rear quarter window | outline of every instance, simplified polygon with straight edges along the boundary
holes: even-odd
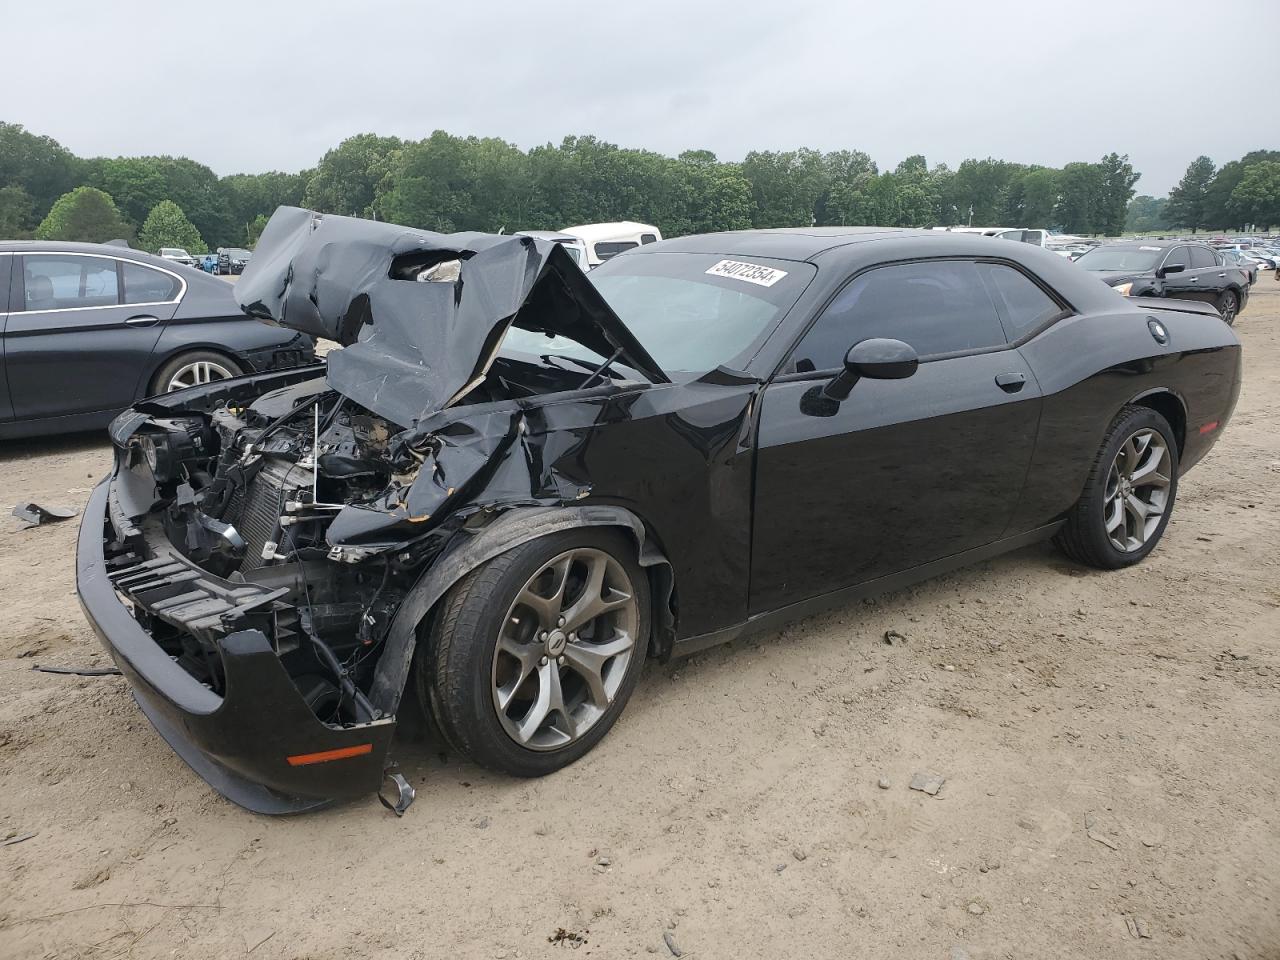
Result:
[[[136,263],[123,263],[124,303],[131,304],[157,303],[171,301],[177,298],[181,285],[178,279],[167,273]]]
[[[1000,311],[1010,342],[1015,341],[1063,312],[1062,306],[1032,280],[1015,268],[1002,264],[989,263],[980,265],[980,270],[985,274],[992,297]]]

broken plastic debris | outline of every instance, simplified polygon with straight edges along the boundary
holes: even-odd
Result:
[[[121,671],[116,667],[68,667],[45,665],[33,665],[33,671],[54,674],[84,676],[88,677],[121,675]]]
[[[13,516],[33,526],[49,522],[58,522],[73,518],[79,513],[79,509],[58,505],[44,505],[32,502],[22,502],[15,505],[11,512]]]
[[[402,817],[416,797],[416,791],[400,773],[388,771],[384,775],[384,779],[390,781],[396,790],[396,797],[394,801],[390,800],[379,790],[378,797],[383,806],[392,811],[398,817]]]
[[[945,778],[939,775],[921,772],[913,775],[909,785],[909,789],[923,792],[931,796],[936,796],[945,782]]]

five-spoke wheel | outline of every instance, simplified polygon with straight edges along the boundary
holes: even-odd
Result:
[[[589,731],[612,705],[634,652],[638,618],[634,586],[619,560],[598,549],[586,547],[569,550],[550,560],[527,581],[507,611],[495,649],[491,673],[493,702],[506,731],[518,743],[535,751],[561,748]]]
[[[1105,525],[1110,542],[1119,550],[1129,552],[1142,548],[1159,527],[1169,500],[1169,493],[1172,480],[1172,458],[1166,442],[1154,429],[1144,428],[1128,437],[1112,460],[1106,487]]]
[[[1126,406],[1110,425],[1080,498],[1068,512],[1055,541],[1073,559],[1096,567],[1112,569],[1137,563],[1154,548],[1169,522],[1176,495],[1179,450],[1172,426],[1159,412],[1146,406]]]
[[[458,582],[437,607],[417,666],[418,689],[445,738],[458,750],[484,766],[520,776],[537,776],[557,770],[586,753],[616,721],[638,680],[648,646],[650,607],[648,576],[637,564],[635,542],[619,529],[591,528],[561,532],[523,543],[485,563]]]

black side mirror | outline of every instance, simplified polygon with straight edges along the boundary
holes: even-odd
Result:
[[[1168,264],[1156,271],[1156,277],[1162,278],[1169,274],[1180,273],[1186,269],[1186,264]]]
[[[874,338],[861,341],[850,348],[844,360],[844,370],[829,382],[823,390],[823,395],[829,399],[839,401],[846,399],[854,385],[862,378],[875,379],[900,379],[912,376],[916,371],[919,363],[916,351],[909,345],[896,339]]]

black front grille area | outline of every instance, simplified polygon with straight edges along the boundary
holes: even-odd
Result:
[[[240,568],[242,572],[259,568],[263,563],[263,549],[268,542],[278,542],[279,522],[286,500],[296,498],[299,491],[310,487],[310,471],[287,461],[270,460],[250,483],[238,505],[234,501],[228,516],[246,544],[245,554]]]
[[[120,566],[109,574],[115,588],[143,609],[148,615],[206,642],[231,631],[252,626],[261,628],[266,626],[253,615],[272,617],[287,606],[282,601],[291,593],[287,587],[273,588],[257,584],[231,582],[210,574],[178,555],[168,555]]]

